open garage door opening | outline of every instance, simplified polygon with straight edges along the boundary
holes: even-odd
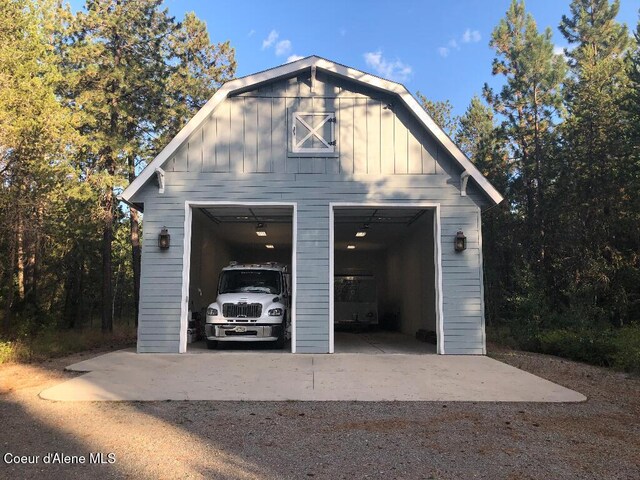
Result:
[[[437,208],[419,207],[378,206],[333,206],[333,305],[334,351],[340,353],[354,352],[369,353],[436,353],[440,327],[437,260]]]
[[[189,263],[187,350],[191,353],[222,349],[243,351],[261,350],[290,351],[294,319],[292,274],[295,268],[293,251],[294,206],[273,205],[193,205],[191,209],[191,235]]]

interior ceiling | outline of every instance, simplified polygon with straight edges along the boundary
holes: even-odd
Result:
[[[214,206],[199,209],[201,214],[196,216],[197,221],[202,222],[214,230],[215,234],[230,245],[243,248],[266,249],[265,244],[273,244],[276,249],[291,248],[292,242],[292,221],[293,211],[292,207],[270,206]],[[349,244],[355,245],[357,251],[380,250],[390,248],[408,234],[411,227],[423,222],[432,222],[432,210],[421,208],[399,207],[376,208],[372,207],[336,207],[334,211],[335,233],[335,249],[346,250]],[[263,223],[267,232],[267,237],[257,237],[256,232],[257,223]],[[365,224],[369,226],[365,237],[357,238],[355,235]]]
[[[293,208],[282,206],[214,206],[199,209],[201,213],[200,220],[212,228],[217,236],[230,245],[236,247],[260,249],[266,249],[265,244],[272,244],[277,249],[291,248],[292,242],[292,224]],[[260,237],[256,235],[256,226],[262,222],[267,233],[267,237]]]
[[[393,246],[407,235],[411,228],[421,222],[432,222],[432,214],[430,210],[422,208],[396,207],[377,208],[373,207],[342,207],[334,209],[335,234],[335,249],[346,250],[348,245],[354,245],[357,250],[382,250]],[[356,232],[362,230],[365,225],[368,225],[366,236],[359,238],[355,236]]]
[[[216,224],[227,223],[253,223],[254,225],[258,223],[281,223],[292,224],[292,207],[278,206],[270,206],[266,207],[258,206],[217,206],[215,207],[207,207],[201,209],[206,216]]]

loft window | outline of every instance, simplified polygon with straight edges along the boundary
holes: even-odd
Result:
[[[331,153],[335,152],[336,141],[335,140],[335,126],[336,120],[334,112],[294,112],[292,122],[292,152],[299,153]]]

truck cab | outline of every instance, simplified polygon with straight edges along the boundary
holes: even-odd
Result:
[[[219,279],[216,300],[208,306],[206,311],[205,332],[207,347],[212,349],[217,347],[219,342],[274,342],[278,348],[283,348],[286,340],[290,335],[290,302],[289,275],[285,266],[273,262],[258,264],[240,264],[234,262],[222,269]]]

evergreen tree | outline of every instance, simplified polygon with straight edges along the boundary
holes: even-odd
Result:
[[[572,74],[566,85],[565,102],[569,114],[563,129],[564,138],[563,153],[566,162],[560,185],[559,198],[568,207],[563,211],[561,221],[564,237],[558,239],[560,247],[558,268],[570,274],[564,278],[564,289],[568,302],[584,306],[587,321],[606,317],[614,323],[622,323],[627,306],[625,288],[619,281],[617,273],[627,256],[629,229],[633,227],[622,220],[631,211],[630,166],[626,138],[627,118],[622,112],[628,78],[624,62],[624,54],[628,45],[628,34],[625,26],[615,22],[620,4],[617,0],[610,4],[608,0],[572,0],[570,7],[571,16],[563,16],[560,29],[569,43],[576,47],[567,52]]]
[[[64,93],[73,112],[76,127],[83,136],[82,162],[88,175],[93,177],[100,191],[102,212],[102,331],[112,331],[112,248],[114,224],[116,217],[115,188],[125,185],[126,160],[135,156],[147,136],[145,130],[152,122],[154,113],[160,105],[160,87],[169,71],[162,51],[166,34],[172,27],[172,20],[165,11],[160,10],[161,0],[120,1],[112,0],[87,0],[86,9],[70,19],[67,35],[59,45],[64,58],[66,84]]]
[[[4,329],[9,330],[12,312],[17,306],[21,311],[30,306],[32,317],[41,322],[40,309],[46,302],[44,279],[46,265],[43,258],[48,247],[47,240],[56,236],[56,225],[51,225],[50,220],[56,218],[63,223],[66,219],[62,213],[66,203],[75,192],[72,185],[74,174],[67,161],[67,154],[72,150],[74,138],[67,113],[57,101],[55,90],[61,79],[58,58],[50,41],[59,23],[54,1],[10,0],[0,3],[0,123],[0,241],[4,254],[1,259],[2,285],[1,294],[4,300]]]
[[[415,92],[420,104],[436,123],[449,137],[453,137],[457,127],[458,119],[456,116],[452,115],[453,106],[449,100],[441,101],[432,101],[419,92]]]
[[[506,304],[504,300],[513,289],[514,277],[514,262],[512,256],[513,247],[510,229],[510,220],[509,181],[512,174],[503,140],[496,125],[493,111],[475,95],[465,113],[460,118],[455,138],[457,144],[479,169],[507,199],[500,204],[483,212],[483,245],[485,302],[488,324],[507,317]]]
[[[158,127],[162,129],[156,143],[156,149],[164,147],[186,122],[210,99],[221,84],[233,78],[236,68],[235,53],[229,41],[217,44],[211,44],[205,23],[192,12],[188,12],[168,40],[168,48],[175,64],[165,84],[166,103],[162,119],[158,119]]]
[[[510,196],[511,206],[525,223],[532,259],[540,266],[545,260],[546,241],[545,206],[545,193],[549,187],[554,167],[551,156],[555,142],[555,127],[561,107],[561,84],[564,78],[566,69],[561,56],[554,54],[550,28],[540,34],[532,16],[526,12],[524,1],[513,0],[505,16],[494,30],[490,44],[496,51],[497,56],[493,62],[493,74],[505,76],[505,84],[497,94],[486,85],[484,91],[486,100],[503,119],[501,125],[513,163],[514,173]]]
[[[119,1],[115,0],[88,0],[83,11],[68,19],[68,32],[60,39],[59,47],[64,59],[66,85],[62,93],[73,113],[76,127],[84,138],[81,160],[84,170],[93,178],[101,192],[102,226],[102,326],[104,331],[112,331],[113,299],[112,247],[116,217],[115,191],[134,179],[142,164],[156,153],[160,141],[174,135],[186,119],[210,97],[219,82],[231,76],[235,68],[233,52],[228,43],[217,46],[210,45],[205,25],[192,14],[188,14],[183,24],[177,23],[162,6],[162,0]],[[131,236],[134,296],[137,310],[140,264],[139,225],[136,211],[131,211]]]

